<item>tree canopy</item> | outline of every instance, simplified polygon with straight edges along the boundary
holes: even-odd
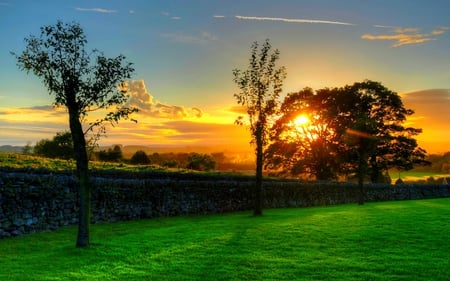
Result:
[[[391,91],[378,82],[366,80],[339,88],[326,88],[315,91],[309,88],[287,95],[280,108],[280,116],[274,124],[271,134],[272,142],[266,152],[268,159],[268,167],[289,175],[308,174],[317,179],[324,180],[334,179],[338,176],[353,173],[358,174],[362,169],[369,174],[373,182],[383,181],[383,173],[392,168],[407,170],[412,169],[415,165],[428,164],[425,160],[426,152],[418,146],[414,137],[422,130],[404,126],[406,119],[413,114],[413,110],[405,108],[398,94]],[[300,124],[296,122],[300,115],[307,121]]]

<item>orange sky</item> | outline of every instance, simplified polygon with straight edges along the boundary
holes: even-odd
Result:
[[[415,112],[409,120],[409,126],[423,129],[423,133],[416,137],[420,146],[426,149],[428,153],[440,153],[450,151],[450,99],[450,90],[445,89],[436,89],[430,90],[418,91],[400,95],[406,108],[413,109]]]

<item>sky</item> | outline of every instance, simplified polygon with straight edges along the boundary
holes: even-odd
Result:
[[[0,0],[0,133],[0,145],[33,145],[40,139],[51,138],[57,133],[68,129],[68,119],[66,110],[52,108],[53,98],[38,78],[19,70],[12,52],[20,53],[25,49],[24,38],[33,35],[39,35],[40,27],[54,24],[59,20],[79,23],[87,36],[87,50],[98,49],[111,58],[122,54],[134,64],[135,72],[129,84],[133,104],[142,109],[132,117],[139,122],[122,121],[119,126],[108,129],[107,136],[99,142],[103,145],[115,144],[163,146],[213,146],[219,149],[249,149],[250,133],[246,128],[234,125],[234,120],[241,114],[235,111],[236,101],[233,95],[239,91],[233,80],[232,69],[247,69],[251,44],[269,39],[272,46],[280,51],[280,59],[276,64],[286,67],[287,77],[284,81],[282,99],[286,94],[305,88],[339,87],[368,79],[380,82],[389,89],[400,94],[406,107],[416,111],[407,124],[424,130],[418,138],[419,145],[431,153],[450,151],[450,23],[450,0],[277,0],[151,0],[128,0],[50,1]]]

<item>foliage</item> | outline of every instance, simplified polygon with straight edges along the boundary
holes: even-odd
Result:
[[[150,160],[146,153],[144,151],[140,150],[139,150],[135,152],[131,158],[130,161],[131,164],[135,164],[143,165],[150,164]]]
[[[262,198],[261,192],[262,176],[264,161],[264,150],[268,142],[270,123],[270,118],[276,114],[279,96],[282,91],[282,87],[283,81],[286,76],[286,72],[284,67],[276,68],[276,63],[279,58],[280,53],[277,49],[273,51],[268,38],[263,44],[260,50],[258,42],[254,42],[251,47],[251,56],[247,70],[243,71],[236,69],[233,70],[234,81],[239,88],[240,92],[234,95],[239,105],[243,106],[246,110],[253,144],[255,144],[256,164],[255,208],[254,209],[254,215],[262,215]],[[237,124],[244,125],[244,119],[241,115],[236,121]]]
[[[450,199],[436,199],[434,200],[403,201],[366,204],[363,209],[350,205],[292,209],[275,209],[266,211],[266,215],[256,220],[248,220],[249,213],[178,217],[99,224],[92,231],[93,240],[100,241],[88,249],[74,249],[69,242],[75,233],[75,228],[67,227],[54,232],[34,234],[16,238],[0,240],[1,280],[218,280],[425,280],[441,281],[448,280],[449,265],[448,259],[450,232],[449,225]]]
[[[192,153],[188,156],[187,163],[186,169],[187,168],[188,169],[202,171],[209,171],[214,169],[216,165],[216,163],[212,157],[206,154]]]
[[[120,161],[123,157],[122,150],[120,145],[114,145],[114,147],[112,148],[108,148],[108,150],[101,150],[95,153],[96,157],[99,161],[110,162],[116,162]]]
[[[78,23],[64,23],[59,21],[54,25],[42,26],[39,37],[31,36],[25,39],[26,49],[19,55],[13,53],[17,60],[19,69],[32,73],[41,79],[50,94],[54,95],[54,105],[58,107],[65,107],[69,115],[69,125],[73,143],[80,189],[79,194],[79,230],[76,245],[81,248],[89,245],[90,203],[91,193],[88,168],[88,157],[86,139],[86,134],[91,131],[96,139],[107,131],[104,123],[117,124],[122,119],[126,119],[138,109],[125,106],[128,100],[126,80],[130,79],[134,70],[131,64],[126,62],[124,56],[120,55],[114,58],[107,58],[97,50],[88,52],[85,47],[87,40],[83,30]],[[87,128],[83,128],[83,123],[87,117],[88,113],[99,110],[106,111],[105,116],[89,123]],[[99,129],[95,133],[94,129]]]
[[[272,169],[279,169],[283,174],[295,175],[304,173],[313,175],[316,179],[325,180],[335,179],[339,175],[354,173],[360,175],[360,181],[368,172],[373,182],[383,181],[385,175],[389,169],[394,168],[405,170],[410,170],[415,166],[429,163],[425,160],[426,152],[418,146],[414,137],[422,130],[404,126],[407,117],[412,115],[413,111],[404,107],[400,97],[397,93],[390,91],[378,82],[368,80],[339,88],[326,88],[314,91],[308,87],[299,92],[287,94],[280,108],[280,117],[274,124],[271,135],[273,140],[267,151],[268,167]],[[301,125],[295,124],[295,118],[302,114],[308,116],[309,123]]]
[[[53,138],[52,140],[47,139],[43,139],[37,142],[33,149],[33,153],[39,156],[51,158],[67,159],[74,159],[74,154],[72,137],[70,132],[58,132]]]
[[[298,92],[288,94],[281,105],[279,110],[280,118],[278,118],[271,129],[271,143],[266,152],[267,160],[267,168],[274,170],[278,170],[280,174],[296,176],[296,175],[303,174],[314,176],[318,180],[328,180],[335,179],[344,166],[338,161],[338,157],[341,133],[337,128],[336,119],[334,112],[330,112],[333,108],[328,108],[323,104],[332,93],[329,89],[318,90],[315,94],[311,88],[306,88]],[[299,116],[306,119],[302,124],[298,124],[297,119]]]

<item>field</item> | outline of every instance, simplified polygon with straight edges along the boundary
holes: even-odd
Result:
[[[67,227],[54,232],[36,234],[0,240],[0,280],[409,280],[447,280],[450,269],[450,198],[430,200],[371,203],[363,206],[349,205],[296,209],[267,209],[262,217],[252,217],[249,212],[219,215],[178,217],[94,225],[92,229],[92,246],[84,249],[74,248],[76,227]]]
[[[441,183],[440,179],[447,178],[445,177],[450,177],[450,175],[437,173],[430,171],[403,171],[399,174],[398,172],[392,171],[389,173],[393,184],[399,177],[405,182],[417,182],[426,181],[432,179],[437,180]]]

